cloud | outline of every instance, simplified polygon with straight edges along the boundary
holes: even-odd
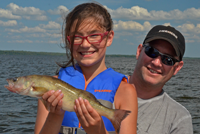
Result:
[[[26,19],[31,20],[40,20],[44,21],[42,20],[47,20],[47,16],[45,15],[45,11],[40,10],[39,8],[31,7],[20,7],[17,5],[13,3],[9,3],[11,4],[7,5],[7,7],[12,13],[13,14],[21,16]]]
[[[43,34],[39,33],[35,34],[36,33],[32,34],[27,34],[26,37],[29,37],[40,38],[48,37],[53,38],[61,38],[62,36],[62,34],[53,33],[51,34],[47,32],[48,33],[41,33]]]
[[[28,37],[36,37],[34,38],[43,37],[41,38],[48,36],[46,34],[42,34],[36,33],[38,34],[33,33],[35,34],[29,34],[25,36]]]
[[[188,43],[195,43],[196,45],[197,41],[199,44],[200,40],[200,24],[197,24],[195,25],[191,23],[187,23],[177,26],[177,29],[181,31],[185,38],[187,44]]]
[[[12,41],[6,41],[9,43],[33,43],[33,41],[29,40],[16,40]]]
[[[171,26],[171,24],[169,23],[165,23],[162,25],[167,26]]]
[[[148,13],[147,9],[139,7],[140,6],[134,6],[130,8],[131,9],[121,7],[115,10],[110,9],[106,7],[112,16],[112,18],[128,19],[131,20],[137,20],[145,18],[149,18],[151,16],[149,12]]]
[[[54,44],[58,44],[60,42],[56,41],[48,41],[48,43]]]
[[[11,11],[3,9],[0,8],[0,18],[13,19],[21,19],[21,16],[13,15]]]
[[[28,28],[27,26],[25,27],[20,29],[21,32],[46,32],[46,30],[45,29],[41,29],[41,28],[37,26],[33,28]]]
[[[29,40],[16,40],[17,43],[33,43],[33,41]]]
[[[200,8],[198,9],[192,8],[190,8],[186,10],[183,12],[185,18],[192,19],[197,19],[195,18],[200,19]]]
[[[51,34],[47,33],[48,36],[55,38],[61,38],[62,36],[61,32],[60,34],[52,33],[54,34]]]
[[[39,16],[37,16],[33,17],[33,20],[38,20],[43,21],[47,20],[47,16],[43,15]]]
[[[179,25],[178,28],[183,32],[187,33],[188,32],[193,33],[200,34],[200,24],[198,24],[195,26],[194,24],[190,23],[184,23],[186,24]]]
[[[7,9],[8,7],[14,14],[23,15],[43,15],[45,12],[39,9],[40,8],[30,7],[26,7],[22,8],[24,7],[19,7],[19,6],[13,3],[9,3],[11,4],[7,5]]]
[[[28,20],[38,20],[43,21],[47,20],[47,16],[41,15],[43,16],[24,16],[22,17]]]
[[[68,11],[69,13],[69,11],[66,7],[61,5],[62,6],[57,7],[57,9],[51,10],[51,9],[47,11],[51,14],[54,15],[59,15],[65,13],[65,15]]]
[[[39,25],[43,28],[46,29],[60,29],[61,27],[61,25],[60,24],[53,21],[49,21],[50,22],[46,25],[42,24]]]
[[[17,21],[16,20],[12,20],[5,22],[0,20],[0,26],[13,26],[17,25]]]
[[[5,29],[5,31],[7,31],[15,33],[20,33],[20,31],[15,29]]]
[[[15,39],[19,39],[23,36],[18,35],[14,35],[10,36],[10,35],[5,37]]]
[[[36,40],[35,43],[44,43],[44,41],[40,40]]]
[[[109,8],[105,6],[107,8],[111,15],[113,19],[118,19],[135,20],[179,20],[190,19],[199,20],[200,18],[200,8],[198,9],[192,8],[186,9],[188,10],[181,11],[177,9],[172,10],[168,12],[162,10],[158,11],[152,10],[153,11],[149,11],[146,9],[138,6],[134,6],[130,8],[125,8],[121,7],[115,10],[109,9]]]
[[[60,6],[53,10],[49,9],[51,10],[48,10],[48,14],[49,13],[52,15],[60,15],[60,16],[57,20],[57,22],[63,22],[63,21],[68,13],[69,13],[69,11],[66,7],[61,5],[62,6]]]
[[[30,33],[41,32],[46,32],[46,30],[41,28],[37,26],[32,28],[28,28],[26,25],[24,28],[20,28],[19,30],[13,29],[6,29],[6,31],[14,32],[21,33],[26,32]]]
[[[151,25],[148,21],[144,22],[144,24],[143,25],[137,22],[133,21],[122,21],[120,20],[114,24],[114,30],[118,31],[119,30],[124,30],[139,31],[145,31],[150,29],[151,27]]]

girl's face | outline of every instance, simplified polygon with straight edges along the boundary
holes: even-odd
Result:
[[[105,64],[105,55],[107,46],[110,46],[112,42],[114,36],[114,32],[112,31],[110,31],[107,35],[103,35],[102,37],[102,41],[98,43],[90,43],[85,39],[83,39],[83,42],[79,45],[73,45],[73,51],[72,49],[73,57],[77,62],[80,66],[89,67],[96,65],[101,65]],[[92,18],[88,19],[88,18],[81,23],[76,33],[75,32],[75,36],[85,36],[83,37],[93,34],[103,34],[107,31],[105,29],[101,27],[96,23],[94,22]],[[70,34],[73,35],[76,23],[76,20],[70,31]],[[94,38],[93,36],[92,38]]]

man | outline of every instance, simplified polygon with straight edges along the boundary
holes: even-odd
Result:
[[[129,83],[133,84],[136,88],[137,93],[138,97],[138,130],[137,134],[192,134],[193,132],[192,121],[191,116],[187,109],[177,102],[170,97],[163,89],[163,87],[168,80],[170,80],[173,75],[176,75],[183,65],[182,59],[185,51],[185,40],[182,34],[173,27],[167,26],[157,25],[150,30],[145,39],[143,43],[139,45],[137,50],[136,57],[137,61],[136,66],[133,73],[129,78]]]

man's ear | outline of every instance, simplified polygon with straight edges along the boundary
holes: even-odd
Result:
[[[110,45],[111,45],[114,37],[114,31],[112,29],[108,34],[107,44],[106,44],[108,48]]]
[[[174,75],[176,75],[178,72],[183,66],[184,62],[182,61],[180,61],[177,66],[176,64],[175,67]]]
[[[144,45],[140,44],[137,49],[136,55],[136,59],[138,59],[143,47],[143,46]]]

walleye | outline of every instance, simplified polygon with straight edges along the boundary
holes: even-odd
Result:
[[[7,81],[9,85],[3,86],[6,88],[10,91],[19,94],[39,98],[41,99],[44,93],[50,90],[61,90],[64,95],[63,99],[62,108],[63,110],[68,111],[74,111],[74,101],[80,97],[84,99],[87,99],[93,108],[102,116],[104,116],[109,119],[112,123],[117,133],[119,132],[120,125],[122,120],[130,113],[130,111],[117,109],[112,109],[108,108],[103,105],[96,99],[94,95],[86,91],[79,89],[78,89],[59,79],[55,78],[51,76],[39,75],[30,75],[28,76],[24,76],[15,78],[7,79]]]

